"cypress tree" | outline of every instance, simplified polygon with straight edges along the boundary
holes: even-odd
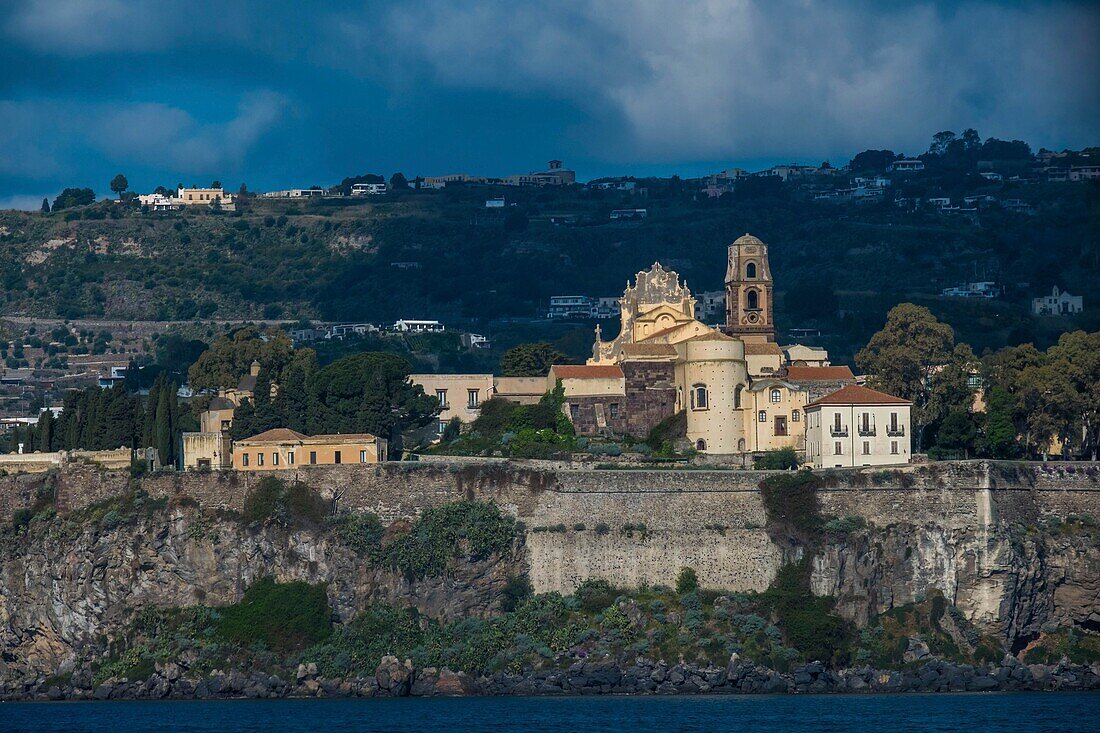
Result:
[[[35,444],[36,449],[43,452],[50,452],[53,439],[53,414],[51,410],[47,410],[40,415],[37,427],[36,443]]]
[[[155,409],[155,437],[154,444],[157,449],[161,465],[166,466],[172,465],[172,442],[171,411],[168,388],[159,390],[157,405]]]
[[[145,412],[141,443],[140,447],[144,448],[155,447],[156,443],[156,413],[159,402],[160,388],[163,375],[159,375],[154,382],[146,399]]]

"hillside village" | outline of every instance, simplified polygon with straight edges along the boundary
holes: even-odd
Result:
[[[904,299],[950,320],[951,342],[924,372],[956,368],[969,398],[951,398],[967,415],[984,415],[984,391],[1001,378],[992,364],[1027,341],[1051,348],[1072,328],[1092,330],[1097,312],[1088,297],[1063,288],[1089,282],[1081,270],[1026,269],[1039,283],[1020,282],[1009,273],[1018,251],[972,267],[973,281],[945,279],[965,271],[963,257],[927,257],[935,246],[962,252],[984,237],[1029,236],[1030,224],[1061,226],[1078,198],[1097,195],[1096,150],[1033,153],[1023,141],[982,140],[969,129],[964,134],[938,133],[921,156],[867,149],[845,165],[780,165],[754,172],[736,168],[695,179],[601,178],[584,183],[559,159],[542,170],[507,176],[363,174],[332,185],[265,192],[179,185],[135,195],[122,174],[110,182],[117,198],[97,202],[91,189],[67,189],[38,213],[2,224],[5,316],[0,322],[0,425],[11,453],[46,413],[59,419],[69,397],[94,387],[147,397],[157,381],[183,405],[160,463],[185,468],[262,468],[235,458],[233,445],[260,436],[231,432],[234,411],[257,400],[248,384],[262,370],[275,391],[281,365],[249,360],[221,382],[195,386],[188,373],[212,344],[244,334],[286,340],[287,349],[317,354],[314,372],[362,352],[385,352],[405,360],[410,382],[437,404],[404,439],[391,433],[340,451],[329,446],[320,452],[336,462],[350,455],[383,460],[422,450],[506,455],[515,450],[477,426],[486,402],[536,406],[553,393],[573,437],[556,445],[564,453],[588,442],[607,452],[736,457],[741,466],[788,448],[804,463],[822,466],[902,463],[938,444],[916,435],[909,414],[922,388],[856,367],[884,314]],[[762,219],[768,231],[790,231],[769,217],[802,210],[824,222],[901,239],[892,248],[828,250],[831,234],[795,230],[772,248],[752,234],[724,244],[725,268],[713,244],[693,251],[692,226],[727,227],[730,217]],[[500,373],[508,351],[544,341],[555,358],[531,372]],[[1011,417],[1026,451],[1061,452],[1058,427],[1043,428],[1052,441],[1032,439],[1022,407]],[[259,421],[285,443],[325,434],[283,418]],[[615,282],[642,265],[622,296],[586,289],[594,282]],[[978,449],[965,424],[962,438],[938,446],[955,454]],[[466,267],[490,255],[495,281],[469,276]],[[857,262],[865,284],[839,287],[847,262]],[[685,272],[700,276],[722,289],[689,289]],[[62,447],[57,438],[23,440],[25,449]],[[921,422],[937,434],[948,414],[940,409]],[[569,275],[531,279],[526,268],[541,266]],[[878,273],[864,257],[907,263]],[[596,267],[578,267],[579,262],[610,243]],[[283,253],[274,270],[256,267],[273,250]],[[298,293],[295,301],[267,300],[279,287]],[[356,321],[317,317],[342,312],[371,316]],[[938,273],[896,290],[923,268]],[[975,350],[952,355],[956,335]],[[653,240],[689,235],[683,247]],[[466,238],[486,235],[483,254]],[[1069,218],[1088,231],[1088,214]],[[644,442],[654,430],[672,439]],[[344,282],[360,289],[346,301]],[[313,272],[293,264],[318,261]]]

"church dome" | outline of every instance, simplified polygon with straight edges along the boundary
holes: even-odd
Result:
[[[733,246],[754,245],[759,245],[763,246],[764,242],[757,237],[747,233],[734,241]]]

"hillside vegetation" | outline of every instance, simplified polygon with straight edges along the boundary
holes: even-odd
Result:
[[[1100,274],[1096,247],[1098,186],[1087,184],[996,185],[998,195],[1033,200],[1039,211],[1033,217],[990,208],[978,220],[904,211],[889,203],[842,207],[802,200],[781,185],[749,195],[697,201],[695,192],[650,183],[650,195],[634,202],[626,193],[582,190],[457,188],[436,192],[394,192],[382,203],[327,199],[295,202],[255,199],[241,212],[186,211],[151,214],[111,201],[52,213],[0,212],[0,308],[7,314],[148,319],[319,317],[327,319],[384,321],[404,316],[492,318],[535,315],[555,293],[617,294],[628,276],[657,259],[681,273],[696,290],[720,289],[725,267],[725,245],[749,230],[770,243],[774,275],[781,293],[810,286],[840,293],[840,310],[880,312],[907,295],[935,295],[941,287],[977,277],[1039,289],[1057,284],[1079,293]],[[646,205],[650,218],[636,223],[608,223],[609,210],[623,205]],[[485,211],[483,200],[501,192],[518,205],[504,216]],[[788,326],[813,314],[794,303],[779,313]],[[578,216],[577,226],[556,226],[547,219],[556,211]]]

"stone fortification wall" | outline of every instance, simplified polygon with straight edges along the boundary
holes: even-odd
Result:
[[[299,478],[331,498],[339,508],[376,512],[384,522],[418,517],[425,508],[465,499],[492,500],[527,524],[529,569],[536,589],[569,591],[585,578],[603,578],[620,585],[672,584],[681,566],[694,567],[704,585],[741,590],[766,588],[784,559],[783,550],[770,541],[764,528],[767,516],[757,487],[764,472],[725,470],[577,470],[552,462],[512,463],[492,460],[305,467],[277,474],[285,479]],[[825,472],[826,487],[819,494],[823,514],[864,517],[872,527],[935,526],[940,533],[972,533],[1018,521],[1033,525],[1046,516],[1100,515],[1100,472],[1092,466],[997,464],[959,462],[874,471],[856,470]],[[128,473],[75,464],[47,474],[0,477],[0,509],[6,521],[17,508],[31,505],[39,490],[56,490],[58,510],[73,511],[125,492],[132,483]],[[154,473],[140,480],[141,488],[154,497],[192,497],[208,508],[239,509],[262,474],[229,472]]]

